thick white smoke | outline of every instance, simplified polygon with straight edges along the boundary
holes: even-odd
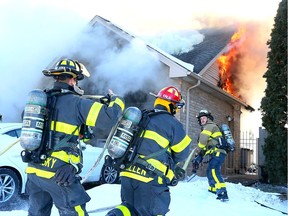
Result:
[[[100,24],[92,29],[90,27],[82,33],[79,39],[69,51],[70,55],[78,55],[80,61],[84,62],[86,66],[91,74],[91,77],[82,83],[83,88],[87,90],[89,94],[106,94],[108,88],[112,89],[117,94],[124,96],[127,92],[139,90],[145,88],[145,83],[150,80],[154,84],[159,83],[159,79],[165,83],[163,77],[161,80],[160,67],[159,59],[149,51],[143,41],[139,39],[133,39],[130,43],[110,33],[104,28]]]
[[[51,79],[43,76],[42,71],[56,58],[61,56],[68,57],[78,56],[79,60],[85,63],[91,74],[89,81],[85,81],[79,84],[82,88],[87,89],[90,94],[105,94],[108,88],[112,89],[115,93],[123,95],[128,92],[152,88],[151,85],[159,89],[169,84],[169,80],[162,74],[159,74],[160,66],[157,56],[153,56],[147,49],[143,41],[136,39],[121,49],[118,49],[115,43],[115,38],[111,38],[102,28],[88,29],[88,21],[71,9],[75,4],[57,5],[45,1],[41,4],[34,1],[28,1],[12,0],[1,5],[1,25],[3,28],[3,32],[0,37],[2,62],[1,63],[0,112],[3,116],[3,122],[20,121],[20,117],[29,91],[35,88],[39,88],[43,89],[51,86]],[[178,53],[183,49],[187,49],[187,40],[182,40],[178,37]],[[170,41],[171,44],[175,44],[175,41]],[[192,43],[188,43],[190,48]]]
[[[1,76],[0,93],[0,112],[3,116],[3,122],[18,121],[28,93],[31,89],[43,87],[43,81],[48,79],[43,77],[42,72],[55,57],[63,55],[68,56],[77,54],[84,60],[92,75],[89,83],[83,83],[83,89],[88,88],[91,93],[104,93],[108,88],[112,88],[118,95],[130,90],[141,88],[146,80],[156,81],[162,80],[154,74],[159,68],[156,57],[149,54],[142,42],[137,40],[120,50],[116,48],[100,29],[92,38],[86,31],[87,23],[96,15],[102,16],[136,35],[146,38],[150,36],[149,43],[153,43],[159,46],[164,50],[173,54],[186,51],[204,39],[196,31],[191,35],[175,34],[175,32],[187,32],[210,27],[228,26],[237,23],[249,23],[254,20],[255,28],[250,29],[253,34],[254,41],[250,43],[250,50],[247,50],[247,59],[255,65],[250,67],[248,63],[242,66],[246,78],[243,95],[248,96],[247,103],[257,109],[265,87],[262,76],[266,69],[266,54],[267,50],[266,41],[269,37],[270,32],[279,2],[255,0],[231,1],[222,0],[216,1],[208,0],[198,1],[190,0],[168,1],[161,0],[157,1],[148,0],[142,1],[125,0],[121,1],[84,0],[80,2],[73,0],[56,1],[52,0],[0,0],[0,24],[1,28],[0,41],[0,72]],[[161,34],[161,40],[157,39],[150,39]],[[258,80],[262,80],[259,88],[259,84]]]
[[[204,35],[199,33],[198,31],[193,30],[187,31],[181,31],[162,33],[158,35],[154,35],[149,37],[147,36],[143,39],[146,41],[158,47],[164,51],[170,54],[174,54],[175,55],[187,52],[193,50],[193,46],[200,43],[204,41]]]
[[[0,21],[3,28],[0,38],[1,48],[1,59],[0,112],[3,116],[3,122],[20,121],[20,117],[29,91],[35,88],[45,88],[50,87],[51,82],[47,85],[50,79],[43,76],[42,71],[56,58],[61,56],[70,57],[77,55],[84,61],[92,74],[89,87],[91,93],[100,94],[96,91],[102,89],[102,93],[106,93],[108,88],[113,89],[116,93],[121,94],[142,88],[146,79],[153,79],[159,81],[159,76],[157,79],[157,72],[159,69],[159,63],[156,57],[148,54],[148,51],[141,41],[134,40],[131,44],[120,50],[117,49],[113,40],[100,30],[92,34],[87,30],[88,21],[73,13],[71,15],[69,9],[58,8],[54,6],[47,5],[40,5],[19,1],[12,0],[12,1],[3,5],[0,12],[4,19]],[[83,88],[87,87],[84,82]]]
[[[20,121],[20,117],[29,91],[34,88],[39,88],[41,78],[43,78],[42,71],[53,59],[61,54],[78,35],[86,22],[75,14],[73,16],[63,17],[63,11],[59,8],[46,5],[35,5],[30,1],[9,0],[0,4],[0,12],[1,16],[0,23],[1,28],[0,41],[0,69],[1,73],[0,96],[0,112],[3,116],[3,122]]]

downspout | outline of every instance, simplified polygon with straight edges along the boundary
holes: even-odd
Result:
[[[187,109],[186,114],[186,134],[188,134],[188,132],[189,126],[188,128],[189,122],[189,113],[190,97],[190,90],[194,88],[195,88],[200,85],[201,81],[199,79],[196,85],[195,83],[195,85],[188,88],[187,93],[187,103],[186,107],[187,107],[186,111]]]

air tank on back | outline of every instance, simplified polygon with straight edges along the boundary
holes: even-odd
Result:
[[[47,96],[45,92],[41,90],[37,89],[31,91],[28,95],[28,99],[25,106],[23,118],[22,128],[20,140],[20,143],[23,149],[30,151],[37,149],[40,145],[41,143],[44,125],[44,121],[46,113]]]
[[[120,119],[117,127],[114,132],[114,134],[110,141],[108,148],[108,152],[111,157],[114,158],[119,158],[124,155],[130,143],[131,142],[136,131],[136,128],[140,121],[142,117],[142,112],[136,107],[128,107],[124,112],[121,119]]]
[[[230,147],[229,151],[234,151],[235,149],[235,142],[233,138],[232,134],[228,125],[226,124],[222,124],[221,126],[221,130],[222,130],[224,134],[223,134],[225,137],[229,145],[229,149]]]

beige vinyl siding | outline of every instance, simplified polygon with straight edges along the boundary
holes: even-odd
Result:
[[[218,62],[214,62],[207,70],[203,72],[202,76],[207,80],[216,86],[218,86],[219,78],[219,71],[217,63]]]

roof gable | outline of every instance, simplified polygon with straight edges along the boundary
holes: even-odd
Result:
[[[187,63],[194,65],[194,69],[193,72],[197,74],[199,74],[203,68],[211,62],[215,57],[215,56],[219,55],[228,44],[232,36],[235,32],[235,28],[218,29],[213,28],[209,29],[205,29],[198,31],[201,33],[205,36],[204,41],[196,45],[194,45],[194,49],[186,53],[184,53],[177,55],[173,55],[177,58]]]

